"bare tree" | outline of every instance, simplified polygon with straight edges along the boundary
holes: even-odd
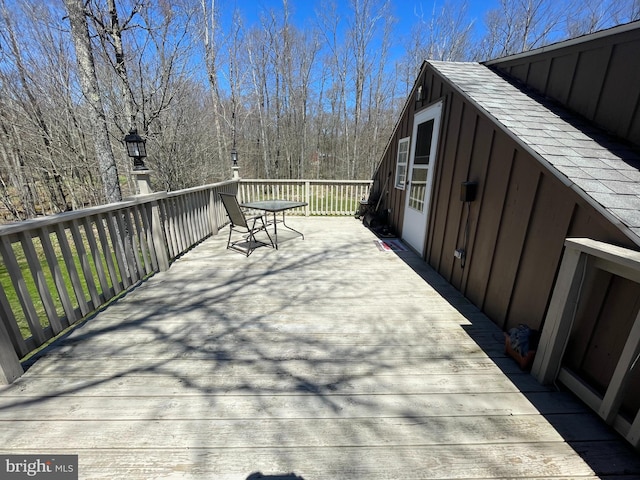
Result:
[[[500,7],[487,12],[485,19],[487,32],[475,57],[485,59],[494,58],[530,50],[542,46],[559,37],[563,23],[563,14],[565,5],[555,0],[500,0]]]
[[[222,141],[222,132],[219,112],[221,107],[221,100],[220,89],[218,79],[218,25],[216,4],[215,0],[201,0],[202,16],[202,34],[205,57],[205,65],[211,94],[212,104],[215,113],[212,120],[214,127],[215,140],[217,149],[217,157],[219,161],[228,157]]]
[[[4,27],[3,30],[5,43],[10,50],[15,68],[16,77],[19,81],[20,89],[24,94],[24,108],[30,115],[33,120],[43,146],[42,157],[46,163],[46,172],[45,177],[51,193],[51,198],[57,210],[62,211],[67,210],[70,206],[63,184],[62,176],[58,171],[52,150],[50,126],[42,110],[36,94],[34,90],[30,72],[23,57],[22,48],[17,39],[15,25],[10,16],[4,0],[0,4],[0,10]]]
[[[296,2],[282,0],[279,9],[261,11],[258,25],[246,28],[238,10],[227,23],[221,1],[209,0],[63,0],[72,26],[70,37],[58,3],[35,0],[0,1],[0,207],[3,215],[16,219],[120,198],[116,162],[129,166],[123,148],[111,149],[133,125],[146,136],[155,186],[165,189],[181,188],[229,177],[229,151],[236,137],[243,175],[274,178],[360,178],[370,176],[424,59],[454,60],[485,59],[517,52],[635,19],[639,16],[640,0],[568,0],[560,5],[551,0],[499,0],[498,7],[486,14],[487,35],[476,41],[466,1],[435,0],[427,11],[415,10],[414,20],[406,23],[405,55],[395,63],[389,59],[395,41],[390,0],[350,0],[346,8],[324,1],[313,26],[294,23]],[[93,173],[98,163],[100,176]]]
[[[324,96],[325,104],[320,107],[327,110],[328,124],[322,128],[321,141],[321,159],[325,171],[330,170],[336,178],[348,178],[349,150],[351,132],[349,124],[349,113],[347,108],[349,96],[349,73],[352,67],[352,58],[349,49],[343,44],[339,33],[341,24],[336,5],[332,2],[322,11],[317,13],[320,26],[327,52],[323,58],[322,75],[327,78],[327,85]]]
[[[422,9],[413,11],[417,19],[412,28],[410,37],[413,43],[406,48],[415,58],[418,68],[422,60],[429,59],[445,61],[460,61],[469,60],[472,43],[471,35],[474,24],[474,20],[468,18],[468,3],[464,1],[455,3],[447,0],[439,8],[435,1],[432,10],[428,16]]]
[[[71,27],[71,34],[75,47],[79,78],[84,96],[89,105],[89,113],[92,120],[93,134],[95,152],[104,188],[105,198],[108,203],[120,201],[122,197],[118,176],[117,167],[109,139],[108,125],[99,88],[94,59],[84,7],[82,0],[64,0],[67,10]]]
[[[410,93],[423,61],[428,60],[455,61],[466,61],[471,59],[473,55],[473,29],[477,21],[469,17],[467,1],[457,2],[446,0],[440,7],[435,1],[430,12],[425,12],[421,5],[414,8],[414,13],[415,22],[403,42],[405,52],[396,65],[400,84],[405,96]]]
[[[270,123],[268,118],[270,107],[270,92],[267,82],[268,75],[267,66],[267,57],[264,52],[265,48],[261,41],[254,39],[256,37],[260,38],[258,32],[254,30],[247,38],[246,46],[248,58],[248,62],[251,68],[252,93],[252,97],[255,113],[257,117],[257,133],[254,138],[258,148],[258,154],[263,168],[256,168],[257,171],[262,171],[266,178],[272,178],[272,170],[270,150],[270,140],[271,136],[269,131]]]
[[[132,87],[128,72],[127,61],[123,39],[123,33],[132,26],[133,19],[143,6],[142,0],[135,0],[126,15],[125,20],[121,22],[116,5],[115,0],[106,0],[106,5],[102,5],[99,0],[90,0],[87,4],[89,15],[96,29],[98,38],[105,54],[105,58],[109,61],[119,80],[125,119],[123,123],[121,134],[137,127],[137,118],[138,108],[135,101]]]
[[[566,25],[566,37],[573,38],[582,35],[592,33],[610,26],[633,21],[640,19],[640,0],[571,0],[566,7],[566,17],[565,21]]]

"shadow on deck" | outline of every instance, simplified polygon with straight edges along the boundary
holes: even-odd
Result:
[[[227,479],[268,478],[340,479],[513,478],[625,476],[639,478],[640,460],[632,449],[569,394],[542,387],[503,354],[502,331],[412,253],[379,252],[374,243],[375,237],[353,218],[293,218],[289,221],[305,233],[305,238],[280,238],[281,249],[259,248],[249,258],[225,249],[225,234],[212,238],[178,260],[168,272],[161,272],[42,353],[20,380],[0,390],[0,453],[79,454],[80,478],[206,478]]]

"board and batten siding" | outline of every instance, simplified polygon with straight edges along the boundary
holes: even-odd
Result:
[[[426,63],[389,143],[377,174],[376,183],[383,182],[390,171],[394,178],[398,140],[411,135],[413,118],[416,112],[440,100],[445,100],[425,253],[425,260],[448,281],[505,330],[523,323],[538,329],[542,327],[562,255],[564,239],[568,237],[587,237],[619,245],[634,247],[627,237],[557,178],[482,111],[456,91]],[[393,179],[380,207],[392,210],[389,220],[399,236],[402,231],[402,213],[404,209],[405,191],[395,189]],[[466,180],[479,182],[476,200],[468,205],[460,201],[460,184]],[[465,248],[467,253],[464,267],[454,254],[457,248]],[[424,101],[415,102],[415,88],[419,85],[423,87]]]
[[[556,44],[523,54],[487,62],[487,66],[496,69],[525,84],[545,96],[554,100],[603,129],[640,147],[640,117],[637,113],[640,107],[640,64],[637,59],[640,48],[640,23],[636,22],[603,32],[600,36],[596,34]]]
[[[444,102],[424,258],[440,274],[505,331],[521,323],[542,331],[561,262],[566,238],[586,238],[638,250],[634,241],[573,187],[566,186],[570,182],[520,142],[515,132],[508,130],[430,64],[425,62],[381,162],[376,181],[380,183],[395,166],[398,140],[411,135],[415,113],[439,100]],[[636,61],[629,61],[630,50],[640,51],[639,24],[633,30],[611,39],[597,37],[591,45],[573,44],[489,65],[517,78],[619,137],[640,145],[640,83],[630,85],[627,77],[614,88],[611,80],[625,75],[624,58],[629,59],[626,75],[640,79]],[[587,262],[572,330],[569,334],[563,365],[575,373],[593,392],[605,392],[611,383],[633,324],[640,310],[640,284],[598,269]],[[382,207],[391,209],[390,225],[401,236],[406,191],[391,187]],[[622,411],[633,418],[640,407],[640,372],[639,368],[629,379],[622,401]],[[460,199],[460,186],[465,181],[478,182],[476,200],[465,205]],[[454,254],[457,248],[467,252],[464,265]],[[417,87],[422,89],[422,99],[416,102]]]

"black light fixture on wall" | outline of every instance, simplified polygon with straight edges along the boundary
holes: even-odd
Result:
[[[478,183],[471,181],[466,181],[461,183],[460,196],[460,200],[467,203],[475,201],[477,193],[478,187]]]

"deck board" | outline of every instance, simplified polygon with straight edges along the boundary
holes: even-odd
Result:
[[[0,452],[79,454],[80,478],[177,479],[209,478],[243,480],[256,471],[269,475],[293,473],[305,479],[386,479],[599,478],[640,479],[640,458],[623,440],[570,394],[539,385],[503,354],[502,331],[411,252],[391,253],[378,251],[372,234],[352,218],[290,218],[290,222],[306,236],[281,242],[280,249],[259,248],[249,258],[224,249],[225,233],[208,240],[179,259],[168,272],[158,274],[45,350],[15,384],[0,388]]]

